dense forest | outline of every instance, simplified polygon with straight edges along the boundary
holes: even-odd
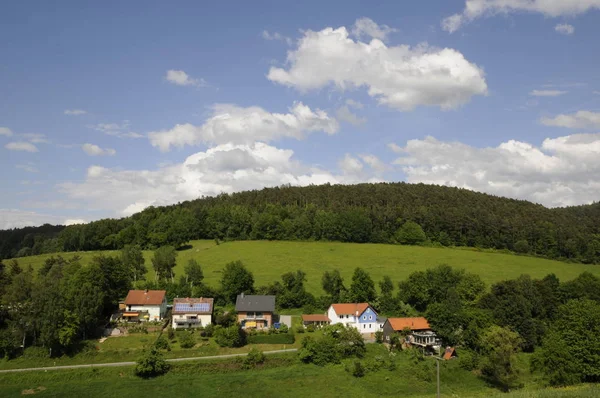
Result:
[[[128,218],[100,220],[83,225],[32,227],[0,231],[0,259],[55,252],[119,249],[130,243],[150,250],[165,245],[179,246],[194,239],[247,240],[325,240],[349,242],[410,243],[452,246],[465,246],[515,251],[544,257],[600,264],[600,203],[575,207],[551,209],[530,202],[492,196],[463,189],[421,184],[392,183],[349,185],[328,185],[300,187],[285,186],[198,199],[164,207],[150,207]],[[408,221],[413,232],[407,241],[401,230]]]

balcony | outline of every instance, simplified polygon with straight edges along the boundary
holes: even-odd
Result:
[[[175,323],[180,324],[195,324],[200,323],[200,320],[198,319],[186,318],[175,318],[174,321]]]

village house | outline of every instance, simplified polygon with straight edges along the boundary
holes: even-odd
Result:
[[[384,342],[389,343],[392,335],[395,333],[399,333],[403,332],[407,334],[405,341],[408,344],[424,347],[429,347],[435,349],[439,349],[441,343],[439,339],[432,330],[426,318],[422,317],[409,317],[407,318],[388,318],[383,327]]]
[[[125,309],[122,317],[129,321],[160,321],[165,317],[167,310],[166,290],[149,290],[131,290],[129,291],[124,303]]]
[[[275,296],[269,295],[246,295],[243,293],[237,296],[236,303],[237,320],[243,329],[248,329],[252,328],[261,329],[268,328],[273,325],[273,321],[275,309]]]
[[[315,325],[313,326],[320,327],[325,326],[330,324],[330,319],[324,314],[303,314],[302,317],[302,321],[304,326],[306,327],[310,325]]]
[[[362,333],[374,338],[374,334],[383,327],[383,323],[377,321],[381,321],[374,309],[367,303],[339,303],[337,304],[332,304],[327,311],[327,316],[329,319],[331,324],[336,324],[340,323],[348,326],[352,326],[356,328]]]
[[[212,323],[212,315],[214,298],[204,298],[175,298],[173,302],[172,317],[172,328],[174,329],[203,327]]]

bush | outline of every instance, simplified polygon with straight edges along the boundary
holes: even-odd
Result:
[[[180,347],[185,349],[192,348],[194,347],[196,343],[196,339],[195,339],[193,334],[187,331],[185,331],[180,334],[178,341],[179,340]]]
[[[218,345],[222,347],[240,347],[246,345],[246,335],[239,325],[236,324],[226,328],[222,327],[216,328],[214,333],[215,339]]]
[[[304,333],[305,331],[304,326],[302,325],[300,325],[296,327],[295,332],[298,333]]]
[[[247,355],[244,359],[243,364],[244,369],[248,369],[256,367],[256,365],[264,363],[265,359],[266,359],[265,354],[261,351],[255,348],[253,348]]]
[[[164,336],[160,336],[155,342],[154,346],[158,349],[163,349],[169,351],[170,351],[170,346],[167,340]]]
[[[214,333],[215,326],[211,323],[204,327],[204,328],[201,332],[201,336],[204,337],[212,337]]]
[[[363,377],[365,374],[365,370],[360,361],[355,361],[353,365],[352,371],[352,375],[355,377]]]
[[[375,332],[375,337],[376,343],[381,344],[383,343],[383,332],[381,330],[377,330],[379,331]]]
[[[170,367],[168,363],[164,359],[162,355],[154,346],[148,351],[146,351],[140,359],[138,359],[135,369],[135,375],[144,378],[148,378],[158,376],[167,373]]]
[[[175,330],[169,326],[167,334],[169,340],[171,340],[171,341],[175,339]]]
[[[148,334],[148,330],[146,325],[140,324],[141,325],[137,325],[129,327],[128,330],[129,333],[139,333]]]
[[[288,326],[286,324],[282,323],[280,325],[279,332],[282,333],[287,333],[289,330]]]
[[[262,335],[258,335],[248,336],[247,340],[248,344],[294,344],[295,340],[295,336],[293,334],[285,333],[278,333],[280,334]]]
[[[314,324],[310,324],[306,327],[306,331],[311,333],[314,332],[315,332],[316,328]]]
[[[461,350],[460,355],[457,362],[461,368],[470,371],[477,369],[479,366],[479,356],[475,352],[468,350]]]

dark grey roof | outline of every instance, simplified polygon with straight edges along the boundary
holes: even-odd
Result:
[[[251,311],[270,312],[274,312],[275,308],[275,296],[269,295],[238,295],[236,301],[236,311],[240,312]]]
[[[379,314],[376,318],[376,321],[379,323],[385,323],[387,321],[387,317],[379,316]]]

